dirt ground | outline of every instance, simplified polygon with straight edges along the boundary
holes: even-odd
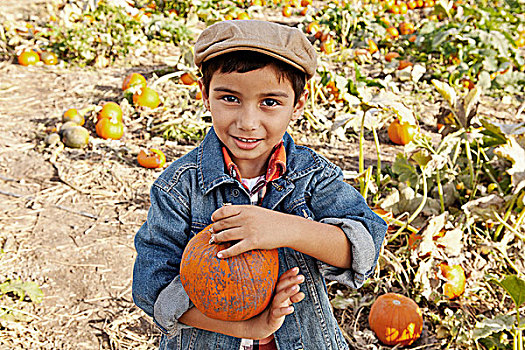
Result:
[[[43,151],[42,138],[44,131],[58,121],[63,112],[70,107],[97,104],[104,100],[120,100],[122,94],[119,88],[130,67],[113,67],[102,69],[39,66],[23,67],[11,61],[3,61],[0,65],[0,283],[8,279],[37,282],[45,294],[41,304],[13,301],[29,318],[29,322],[0,321],[0,348],[21,349],[155,349],[159,335],[146,315],[133,304],[131,296],[132,267],[135,255],[133,244],[134,234],[145,220],[149,203],[149,187],[160,172],[137,167],[132,154],[138,145],[132,145],[130,140],[99,144],[85,150]],[[347,144],[313,145],[321,152],[347,170],[355,170],[358,157],[357,142]],[[31,0],[2,0],[0,4],[0,11],[29,16],[45,6],[45,1]],[[169,161],[173,161],[192,147],[150,139],[147,145],[162,144]],[[148,57],[137,70],[146,74],[163,67],[162,57]],[[392,160],[401,148],[387,144],[382,150],[383,161]],[[368,163],[375,164],[373,143],[367,142]]]

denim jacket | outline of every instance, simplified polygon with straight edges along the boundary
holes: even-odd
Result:
[[[179,271],[183,250],[190,239],[211,222],[211,214],[225,203],[240,204],[250,204],[249,194],[240,183],[225,172],[221,144],[212,128],[198,147],[174,162],[160,175],[151,188],[151,204],[146,221],[136,234],[135,243],[137,254],[133,274],[133,299],[136,304],[152,317],[163,333],[159,349],[239,349],[241,339],[186,326],[176,320],[193,305],[180,283]],[[386,223],[369,208],[361,195],[350,185],[344,182],[341,169],[307,147],[297,146],[289,135],[285,134],[283,139],[286,150],[287,170],[283,176],[269,183],[262,203],[263,207],[338,226],[344,231],[351,244],[352,260],[351,269],[342,269],[327,265],[312,257],[289,248],[279,248],[279,275],[297,265],[306,281],[300,287],[306,296],[304,300],[294,305],[294,313],[286,317],[282,327],[274,334],[278,349],[285,350],[348,349],[331,307],[324,278],[330,279],[354,288],[359,288],[375,268],[386,230]]]

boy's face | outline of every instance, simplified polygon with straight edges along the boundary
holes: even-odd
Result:
[[[232,154],[232,159],[239,168],[243,177],[250,178],[264,174],[267,160],[274,146],[280,142],[290,122],[301,116],[308,96],[306,92],[300,97],[298,102],[294,106],[294,93],[291,82],[284,78],[280,80],[278,73],[274,67],[270,65],[260,69],[243,73],[234,72],[230,73],[215,72],[210,82],[209,96],[206,95],[204,87],[199,80],[205,106],[211,112],[214,129],[219,138]]]

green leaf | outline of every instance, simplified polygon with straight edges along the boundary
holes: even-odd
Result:
[[[445,14],[448,18],[451,18],[451,12],[454,2],[455,1],[447,0],[438,0],[435,4],[434,10],[436,14],[440,14],[441,13]]]
[[[454,36],[458,34],[458,30],[455,28],[451,28],[447,30],[440,32],[435,36],[433,41],[432,42],[432,48],[437,49],[444,43],[449,39],[449,36]]]
[[[0,295],[10,293],[12,293],[17,296],[22,300],[27,296],[32,302],[39,303],[43,300],[43,293],[38,284],[34,282],[22,282],[20,279],[15,281],[8,281],[0,284]]]
[[[521,279],[516,275],[511,275],[504,278],[503,280],[499,281],[495,279],[491,279],[490,282],[497,284],[503,288],[507,292],[514,302],[518,310],[524,302],[525,304],[525,280]]]
[[[416,184],[418,181],[418,177],[416,169],[408,160],[403,154],[399,153],[396,158],[392,166],[392,171],[399,176],[399,181],[403,182],[407,182],[410,184]]]
[[[481,321],[476,323],[475,327],[473,331],[473,338],[475,341],[479,339],[486,338],[494,333],[498,333],[502,331],[510,331],[514,328],[515,318],[510,315],[498,315],[492,319],[488,318],[485,318]]]
[[[432,158],[428,153],[428,151],[424,150],[420,150],[411,156],[411,159],[415,161],[420,167],[423,167],[427,165],[428,163]]]
[[[507,136],[506,138],[507,133],[501,128],[501,125],[485,119],[482,119],[481,122],[483,127],[482,134],[486,136],[483,139],[483,145],[486,147],[492,147],[496,146],[503,145],[507,142]]]
[[[331,301],[332,306],[336,309],[340,309],[342,310],[346,309],[355,305],[355,302],[353,298],[346,298],[342,295],[341,294],[337,294]]]
[[[383,85],[379,80],[375,79],[370,79],[365,75],[363,75],[359,69],[357,62],[354,62],[355,76],[356,82],[361,82],[365,83],[366,86],[373,86],[381,88],[387,87]]]

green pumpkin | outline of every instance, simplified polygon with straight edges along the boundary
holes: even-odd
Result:
[[[82,148],[88,144],[90,135],[88,130],[83,127],[78,125],[74,125],[64,130],[63,135],[63,142],[66,146],[74,148]]]

